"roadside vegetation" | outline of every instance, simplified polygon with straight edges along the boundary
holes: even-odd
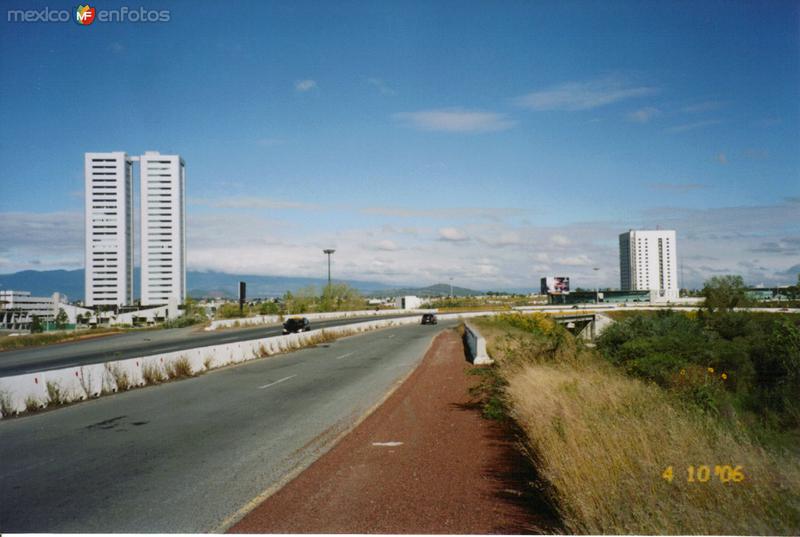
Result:
[[[447,297],[435,299],[431,299],[422,304],[421,308],[426,309],[438,308],[441,313],[453,313],[471,311],[511,311],[513,307],[531,305],[534,303],[530,297],[526,295],[516,294],[507,294],[489,293],[484,296]]]
[[[691,315],[670,312],[632,316],[606,329],[595,350],[584,345],[546,315],[509,314],[475,320],[497,364],[481,374],[485,416],[516,421],[525,434],[525,445],[568,532],[600,534],[800,534],[800,461],[798,457],[800,348],[800,320],[797,316],[731,312],[730,303]]]
[[[354,311],[368,309],[367,300],[355,289],[346,284],[334,283],[319,290],[314,286],[308,286],[295,292],[286,292],[280,302],[263,302],[255,306],[246,305],[240,310],[238,303],[228,303],[221,306],[216,313],[216,319],[231,319],[247,317],[257,315],[278,315],[346,311]]]
[[[196,300],[188,297],[183,307],[184,310],[182,315],[174,319],[168,320],[159,325],[160,328],[180,328],[202,324],[205,324],[208,320],[207,316],[204,309],[198,306]]]
[[[10,350],[47,345],[55,343],[86,339],[122,332],[124,330],[117,328],[102,328],[97,329],[78,331],[70,331],[43,333],[35,333],[17,336],[4,336],[0,337],[0,351]]]

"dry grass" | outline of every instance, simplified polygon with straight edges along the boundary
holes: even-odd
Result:
[[[64,404],[68,401],[66,395],[57,382],[51,381],[46,381],[46,388],[48,395],[49,404],[60,405]]]
[[[192,366],[188,358],[183,356],[176,360],[168,362],[165,368],[168,378],[175,379],[187,378],[193,376]]]
[[[11,395],[5,390],[0,390],[0,416],[6,417],[16,414],[16,412],[12,404]]]
[[[25,407],[27,412],[33,412],[39,409],[41,405],[40,401],[36,398],[32,396],[30,396],[25,399]]]
[[[167,376],[164,370],[159,363],[153,362],[148,362],[143,364],[142,369],[142,374],[146,384],[151,385],[159,384],[167,379]]]
[[[106,364],[107,371],[113,379],[117,390],[120,391],[126,391],[132,387],[132,383],[128,373],[121,368],[117,363],[110,366]]]
[[[64,331],[60,332],[31,334],[19,336],[6,336],[0,337],[0,351],[11,350],[30,347],[47,345],[51,344],[76,340],[89,339],[122,332],[122,329],[107,328],[109,329],[97,329],[77,331]]]
[[[307,340],[301,344],[301,347],[308,347],[326,343],[329,343],[334,341],[341,337],[355,333],[355,331],[349,331],[336,334],[325,330],[322,330],[312,336],[309,336]]]
[[[512,416],[527,434],[529,450],[570,533],[662,534],[800,534],[800,465],[797,460],[768,452],[747,440],[745,435],[722,427],[708,417],[683,407],[660,388],[623,375],[577,342],[564,339],[561,347],[518,329],[504,329],[498,323],[482,320],[478,322],[507,385],[506,396]],[[715,475],[707,482],[687,482],[687,466],[741,465],[746,477],[742,483],[722,483]],[[668,465],[675,469],[672,484],[661,477]]]
[[[510,305],[476,305],[472,306],[444,307],[437,308],[437,312],[440,314],[447,313],[463,313],[479,311],[502,311],[509,312],[513,310]]]

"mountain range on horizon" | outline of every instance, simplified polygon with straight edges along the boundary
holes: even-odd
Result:
[[[220,298],[235,298],[237,294],[238,282],[244,280],[247,284],[247,298],[262,298],[283,296],[287,291],[295,292],[310,285],[319,288],[327,284],[327,280],[323,278],[249,275],[241,275],[210,271],[187,271],[188,293],[190,297],[197,298],[209,297]],[[82,300],[84,296],[84,269],[66,270],[60,269],[43,271],[27,270],[6,274],[0,274],[0,290],[10,290],[28,291],[35,296],[48,296],[56,292],[66,295],[70,301]],[[364,295],[373,297],[406,295],[435,296],[447,295],[451,293],[449,284],[436,284],[425,287],[404,287],[377,282],[336,279],[336,283],[344,283],[356,289]],[[453,286],[452,291],[453,296],[469,296],[482,294],[484,292],[461,287]],[[140,281],[140,268],[134,268],[134,282]],[[138,299],[138,289],[134,283],[134,297]]]

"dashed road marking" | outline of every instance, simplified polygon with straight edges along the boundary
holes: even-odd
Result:
[[[292,378],[296,377],[297,375],[296,374],[281,379],[277,381],[258,387],[258,389],[264,389],[269,387],[283,382]]]
[[[389,441],[391,442],[374,442],[373,441],[372,446],[381,447],[396,447],[404,444],[402,443],[404,442],[393,441]]]
[[[336,357],[337,360],[339,360],[350,356],[354,354],[356,352],[351,352],[340,356]]]
[[[387,337],[390,339],[395,337],[395,334],[392,334]]]

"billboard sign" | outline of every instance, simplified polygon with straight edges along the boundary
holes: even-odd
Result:
[[[545,278],[541,278],[541,294],[552,294],[569,293],[569,277],[547,277]]]
[[[240,309],[242,309],[243,305],[246,300],[246,284],[244,281],[240,281],[239,284],[239,294],[238,298],[239,298]]]

